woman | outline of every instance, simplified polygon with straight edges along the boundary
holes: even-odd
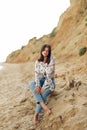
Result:
[[[47,44],[46,44],[42,46],[41,50],[40,57],[35,63],[35,81],[32,81],[29,86],[30,86],[30,88],[36,100],[36,104],[37,104],[36,106],[34,118],[34,123],[36,126],[38,122],[38,118],[40,111],[41,113],[42,108],[46,113],[48,115],[52,114],[51,113],[51,110],[49,109],[45,103],[46,101],[47,96],[52,93],[52,92],[55,88],[54,76],[55,70],[55,59],[51,54],[51,46]]]

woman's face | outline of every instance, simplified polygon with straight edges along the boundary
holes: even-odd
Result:
[[[45,57],[47,57],[49,53],[49,49],[47,47],[43,50],[45,51],[42,51],[42,55]]]

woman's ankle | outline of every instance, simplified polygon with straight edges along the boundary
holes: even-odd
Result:
[[[38,123],[38,118],[39,114],[35,112],[34,117],[34,125],[37,125]]]
[[[47,115],[50,115],[51,113],[51,111],[44,102],[40,102],[40,104],[45,112],[46,112]]]
[[[46,115],[50,115],[52,112],[49,108],[46,112]]]

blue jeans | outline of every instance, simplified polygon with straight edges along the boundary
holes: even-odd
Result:
[[[40,113],[42,109],[42,108],[40,104],[41,100],[42,101],[45,103],[48,95],[52,92],[49,88],[45,89],[45,90],[42,94],[38,93],[35,93],[34,90],[36,86],[36,82],[35,81],[31,81],[29,84],[30,89],[34,96],[36,100],[36,104],[37,103],[35,111],[38,113]],[[42,87],[44,83],[45,79],[44,77],[42,78],[40,78],[40,86]],[[54,80],[52,77],[52,80],[55,87],[55,85]]]

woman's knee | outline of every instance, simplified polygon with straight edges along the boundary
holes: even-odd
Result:
[[[49,89],[46,89],[42,95],[44,99],[45,102],[47,97],[47,96],[53,92],[48,88]]]
[[[35,81],[31,81],[30,83],[29,81],[29,88],[31,89],[35,88],[36,84],[36,82]]]

